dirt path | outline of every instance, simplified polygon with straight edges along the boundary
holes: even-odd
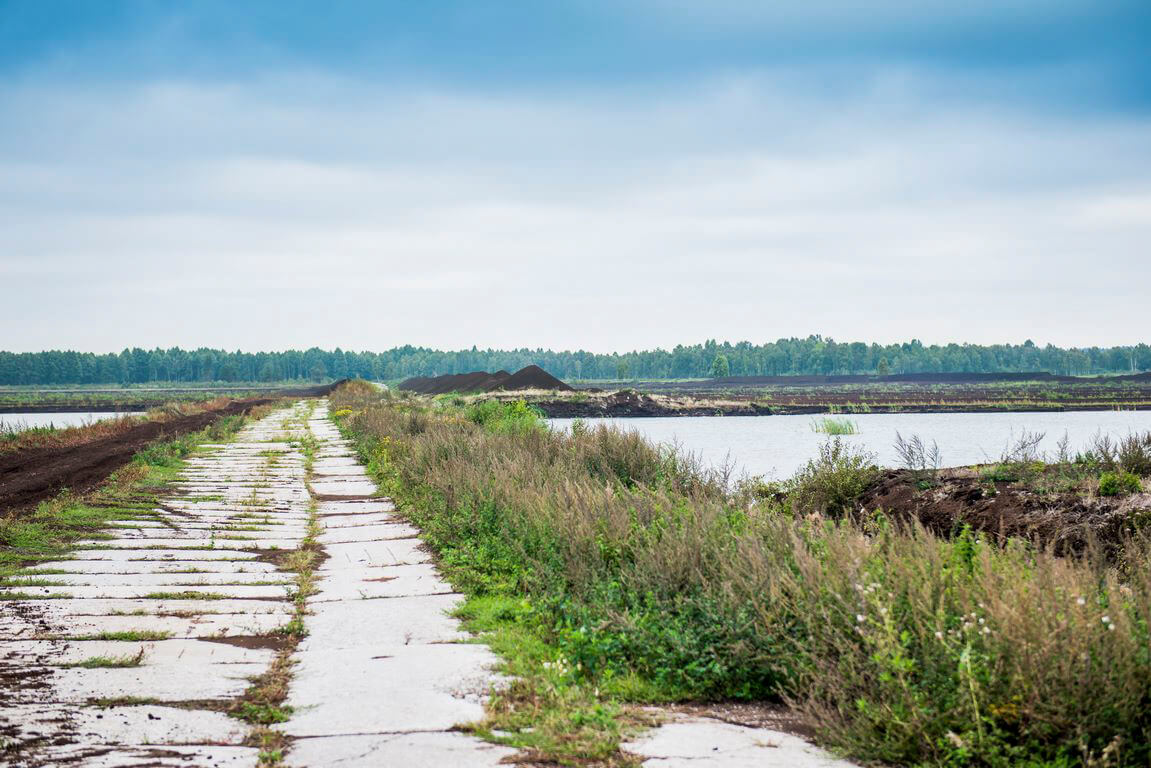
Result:
[[[0,766],[254,766],[279,760],[289,766],[430,765],[495,765],[507,752],[448,729],[481,714],[493,660],[484,646],[460,643],[459,627],[443,613],[459,599],[437,576],[412,529],[392,518],[388,501],[366,498],[376,490],[326,417],[325,404],[308,417],[307,406],[279,412],[245,428],[233,442],[191,460],[158,519],[109,530],[116,538],[79,543],[73,558],[36,566],[46,584],[1,589],[0,611]],[[274,726],[290,736],[283,755],[261,754],[248,723],[225,714],[259,675],[268,671],[283,644],[281,629],[295,616],[295,574],[279,568],[315,529],[325,554],[303,621],[309,635],[296,650],[287,703],[295,709],[289,721]],[[315,438],[313,474],[309,479],[304,444],[309,433]]]

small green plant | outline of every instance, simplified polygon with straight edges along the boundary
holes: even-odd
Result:
[[[91,635],[71,638],[78,640],[119,641],[133,642],[148,641],[158,641],[168,639],[173,636],[172,632],[149,630],[126,630],[124,631],[109,631]]]
[[[811,421],[811,427],[813,432],[830,435],[856,435],[859,431],[858,423],[846,418],[825,417]]]
[[[141,665],[146,654],[142,647],[135,655],[113,656],[94,656],[75,663],[63,665],[69,667],[90,669],[103,668],[121,668],[136,667]]]
[[[1105,472],[1100,475],[1099,482],[1099,495],[1109,497],[1142,492],[1142,486],[1140,480],[1136,475],[1123,471]]]

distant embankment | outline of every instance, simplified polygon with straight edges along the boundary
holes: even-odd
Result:
[[[206,400],[221,396],[241,396],[271,398],[288,397],[323,397],[348,379],[342,379],[333,383],[311,387],[268,387],[264,386],[209,388],[149,388],[113,389],[108,388],[56,389],[37,391],[12,391],[0,395],[0,414],[37,413],[139,412],[162,406],[175,400]]]

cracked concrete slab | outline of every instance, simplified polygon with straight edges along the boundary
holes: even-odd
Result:
[[[646,768],[811,768],[855,768],[854,764],[840,759],[796,736],[780,731],[736,725],[709,718],[685,718],[661,726],[624,745],[622,749],[645,758],[642,765]]]
[[[310,768],[317,766],[336,768],[383,768],[387,766],[402,766],[406,768],[446,768],[451,765],[472,768],[495,768],[503,764],[503,759],[516,754],[514,749],[480,742],[462,733],[443,732],[318,737],[297,739],[286,762],[294,768]]]
[[[409,598],[395,598],[377,610],[366,610],[359,603],[351,601],[320,603],[314,606],[308,620],[309,635],[300,646],[301,651],[321,649],[332,650],[392,646],[436,644],[464,641],[471,636],[460,629],[459,622],[448,614],[462,603],[463,597],[457,593]]]
[[[364,649],[310,650],[299,653],[295,677],[288,701],[296,711],[291,720],[281,728],[291,736],[343,735],[423,730],[451,730],[455,725],[480,719],[484,714],[483,703],[492,685],[495,657],[486,646],[471,644],[381,646]]]

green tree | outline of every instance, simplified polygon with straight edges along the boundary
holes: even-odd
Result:
[[[711,365],[709,372],[709,376],[713,378],[720,378],[730,376],[730,366],[727,356],[722,353],[718,353],[715,357]]]

